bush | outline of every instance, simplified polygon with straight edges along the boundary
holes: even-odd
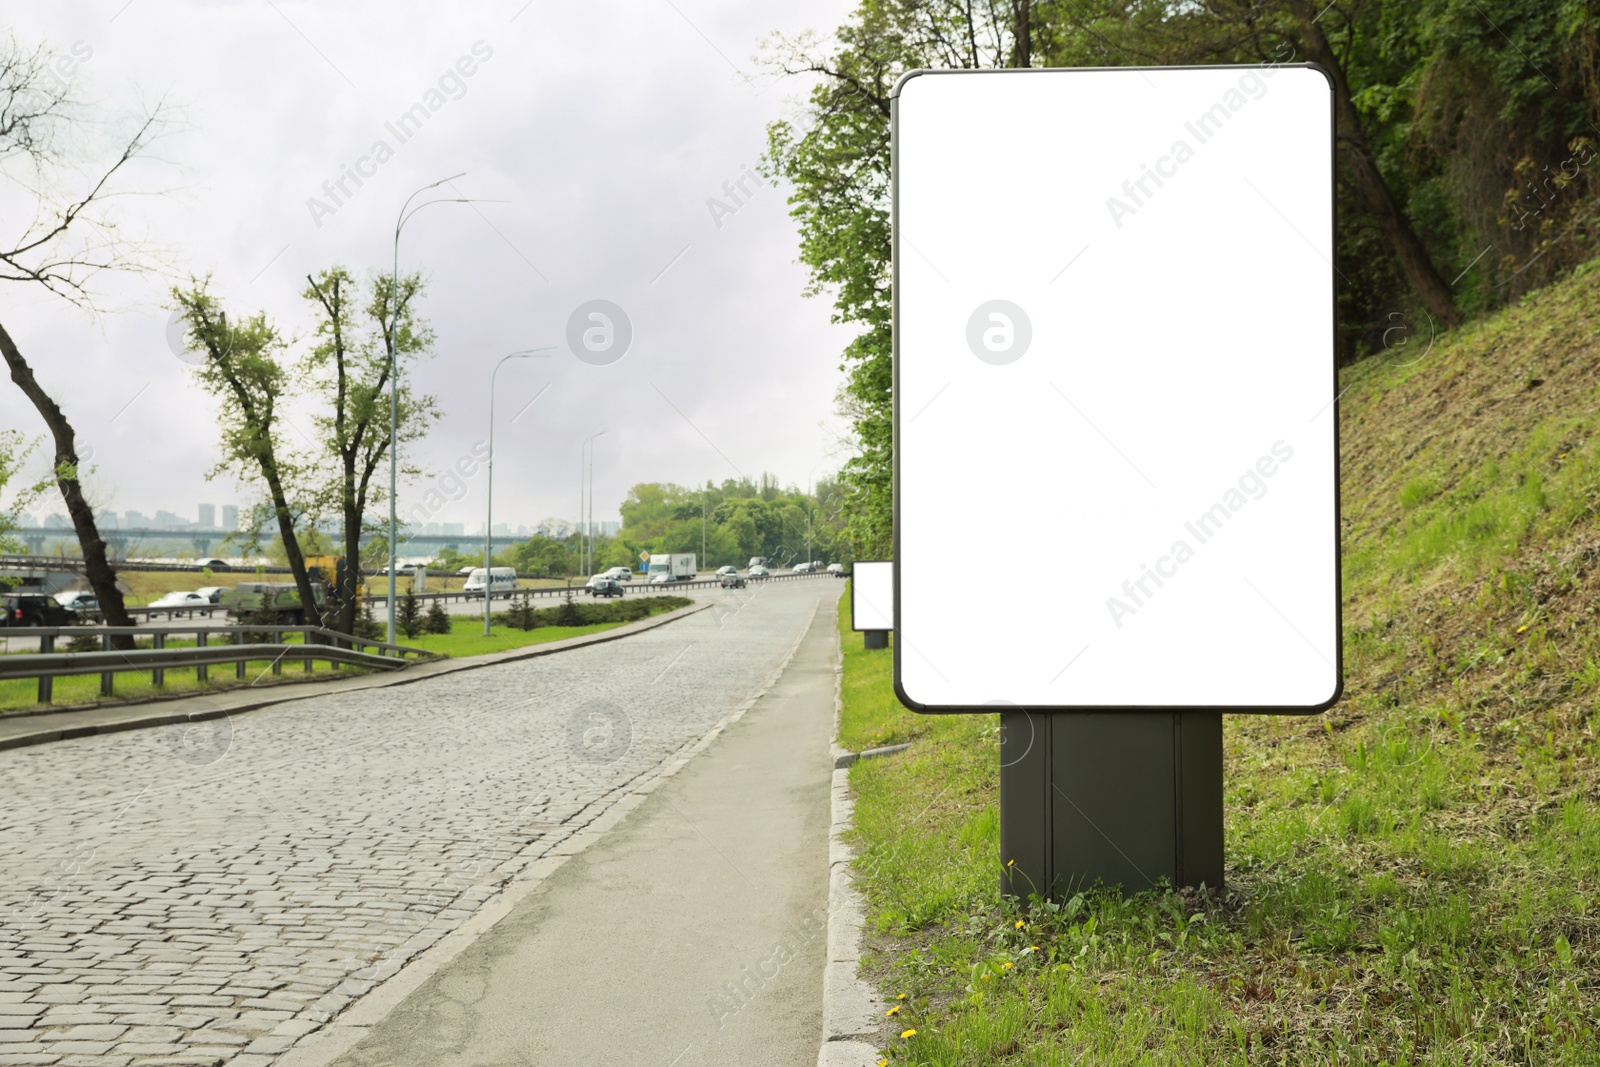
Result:
[[[281,621],[278,613],[268,609],[260,609],[242,614],[238,621],[240,626],[263,627],[279,625]],[[236,643],[264,644],[273,641],[273,635],[262,632],[233,635]]]
[[[425,629],[428,634],[449,634],[452,629],[451,617],[444,607],[442,601],[434,600],[431,605],[426,615]]]
[[[75,653],[99,651],[103,650],[103,637],[96,635],[79,635],[69,639],[64,647],[64,651]]]
[[[559,626],[581,626],[586,624],[585,613],[574,600],[572,590],[569,588],[561,605],[555,609],[553,617],[553,624]]]

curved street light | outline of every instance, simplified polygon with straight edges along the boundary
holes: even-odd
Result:
[[[544,357],[554,350],[552,346],[535,349],[519,350],[503,356],[496,364],[491,374],[488,401],[489,410],[488,429],[487,490],[486,521],[484,541],[485,598],[484,619],[484,636],[490,636],[491,630],[492,556],[492,486],[494,455],[494,417],[495,381],[499,369],[509,360],[515,358]]]
[[[391,415],[389,445],[389,519],[388,523],[387,642],[393,646],[396,638],[396,604],[397,518],[396,506],[398,435],[398,375],[395,340],[398,324],[399,299],[398,284],[398,244],[403,227],[414,215],[425,207],[440,203],[473,203],[494,201],[457,197],[428,200],[412,209],[411,202],[424,192],[464,176],[465,171],[428,184],[416,190],[404,203],[398,216],[393,239],[393,256],[391,280],[391,293],[393,308],[386,340],[390,386]]]

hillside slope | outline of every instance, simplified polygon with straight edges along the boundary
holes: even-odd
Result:
[[[999,898],[998,725],[993,716],[913,716],[893,699],[886,655],[868,651],[843,622],[842,744],[853,749],[914,740],[903,755],[854,764],[858,871],[874,924],[867,969],[897,1000],[887,1052],[889,1062],[946,1065],[1124,1063],[1248,1067],[1269,1064],[1586,1066],[1600,1063],[1600,269],[1589,269],[1430,345],[1424,335],[1347,370],[1341,412],[1346,696],[1324,716],[1226,718],[1226,884],[1222,893],[1085,892],[1058,906],[1020,910]]]
[[[1553,711],[1568,726],[1596,711],[1600,634],[1600,294],[1599,260],[1573,277],[1432,345],[1422,338],[1351,368],[1343,382],[1341,442],[1347,676],[1345,714],[1358,714],[1370,705],[1426,704],[1468,719]]]

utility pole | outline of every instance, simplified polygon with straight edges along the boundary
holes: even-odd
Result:
[[[587,513],[580,511],[580,520],[586,532],[588,549],[584,567],[584,575],[593,574],[594,550],[594,538],[592,514],[593,510],[593,486],[592,482],[593,466],[593,442],[596,438],[610,431],[608,427],[591,435],[584,444],[587,455]],[[583,457],[580,457],[580,473],[583,473]]]

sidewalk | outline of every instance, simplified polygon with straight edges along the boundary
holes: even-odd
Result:
[[[437,676],[550,654],[627,637],[710,609],[711,602],[700,603],[601,632],[483,655],[420,662],[401,670],[378,673],[351,673],[343,677],[322,675],[320,681],[276,682],[263,686],[247,686],[171,698],[157,698],[142,702],[118,703],[54,712],[23,713],[0,716],[0,750],[39,744],[85,736],[217,718],[311,697],[405,684]],[[285,674],[297,668],[285,666]]]
[[[295,1050],[284,1067],[479,1067],[486,1064],[603,1064],[687,1067],[815,1063],[821,1029],[821,990],[827,942],[828,847],[834,671],[837,644],[831,612],[819,611],[781,678],[749,711],[621,822],[576,855],[539,861],[553,870],[452,958],[442,943],[394,979],[396,991],[381,987],[331,1026],[324,1040]]]

